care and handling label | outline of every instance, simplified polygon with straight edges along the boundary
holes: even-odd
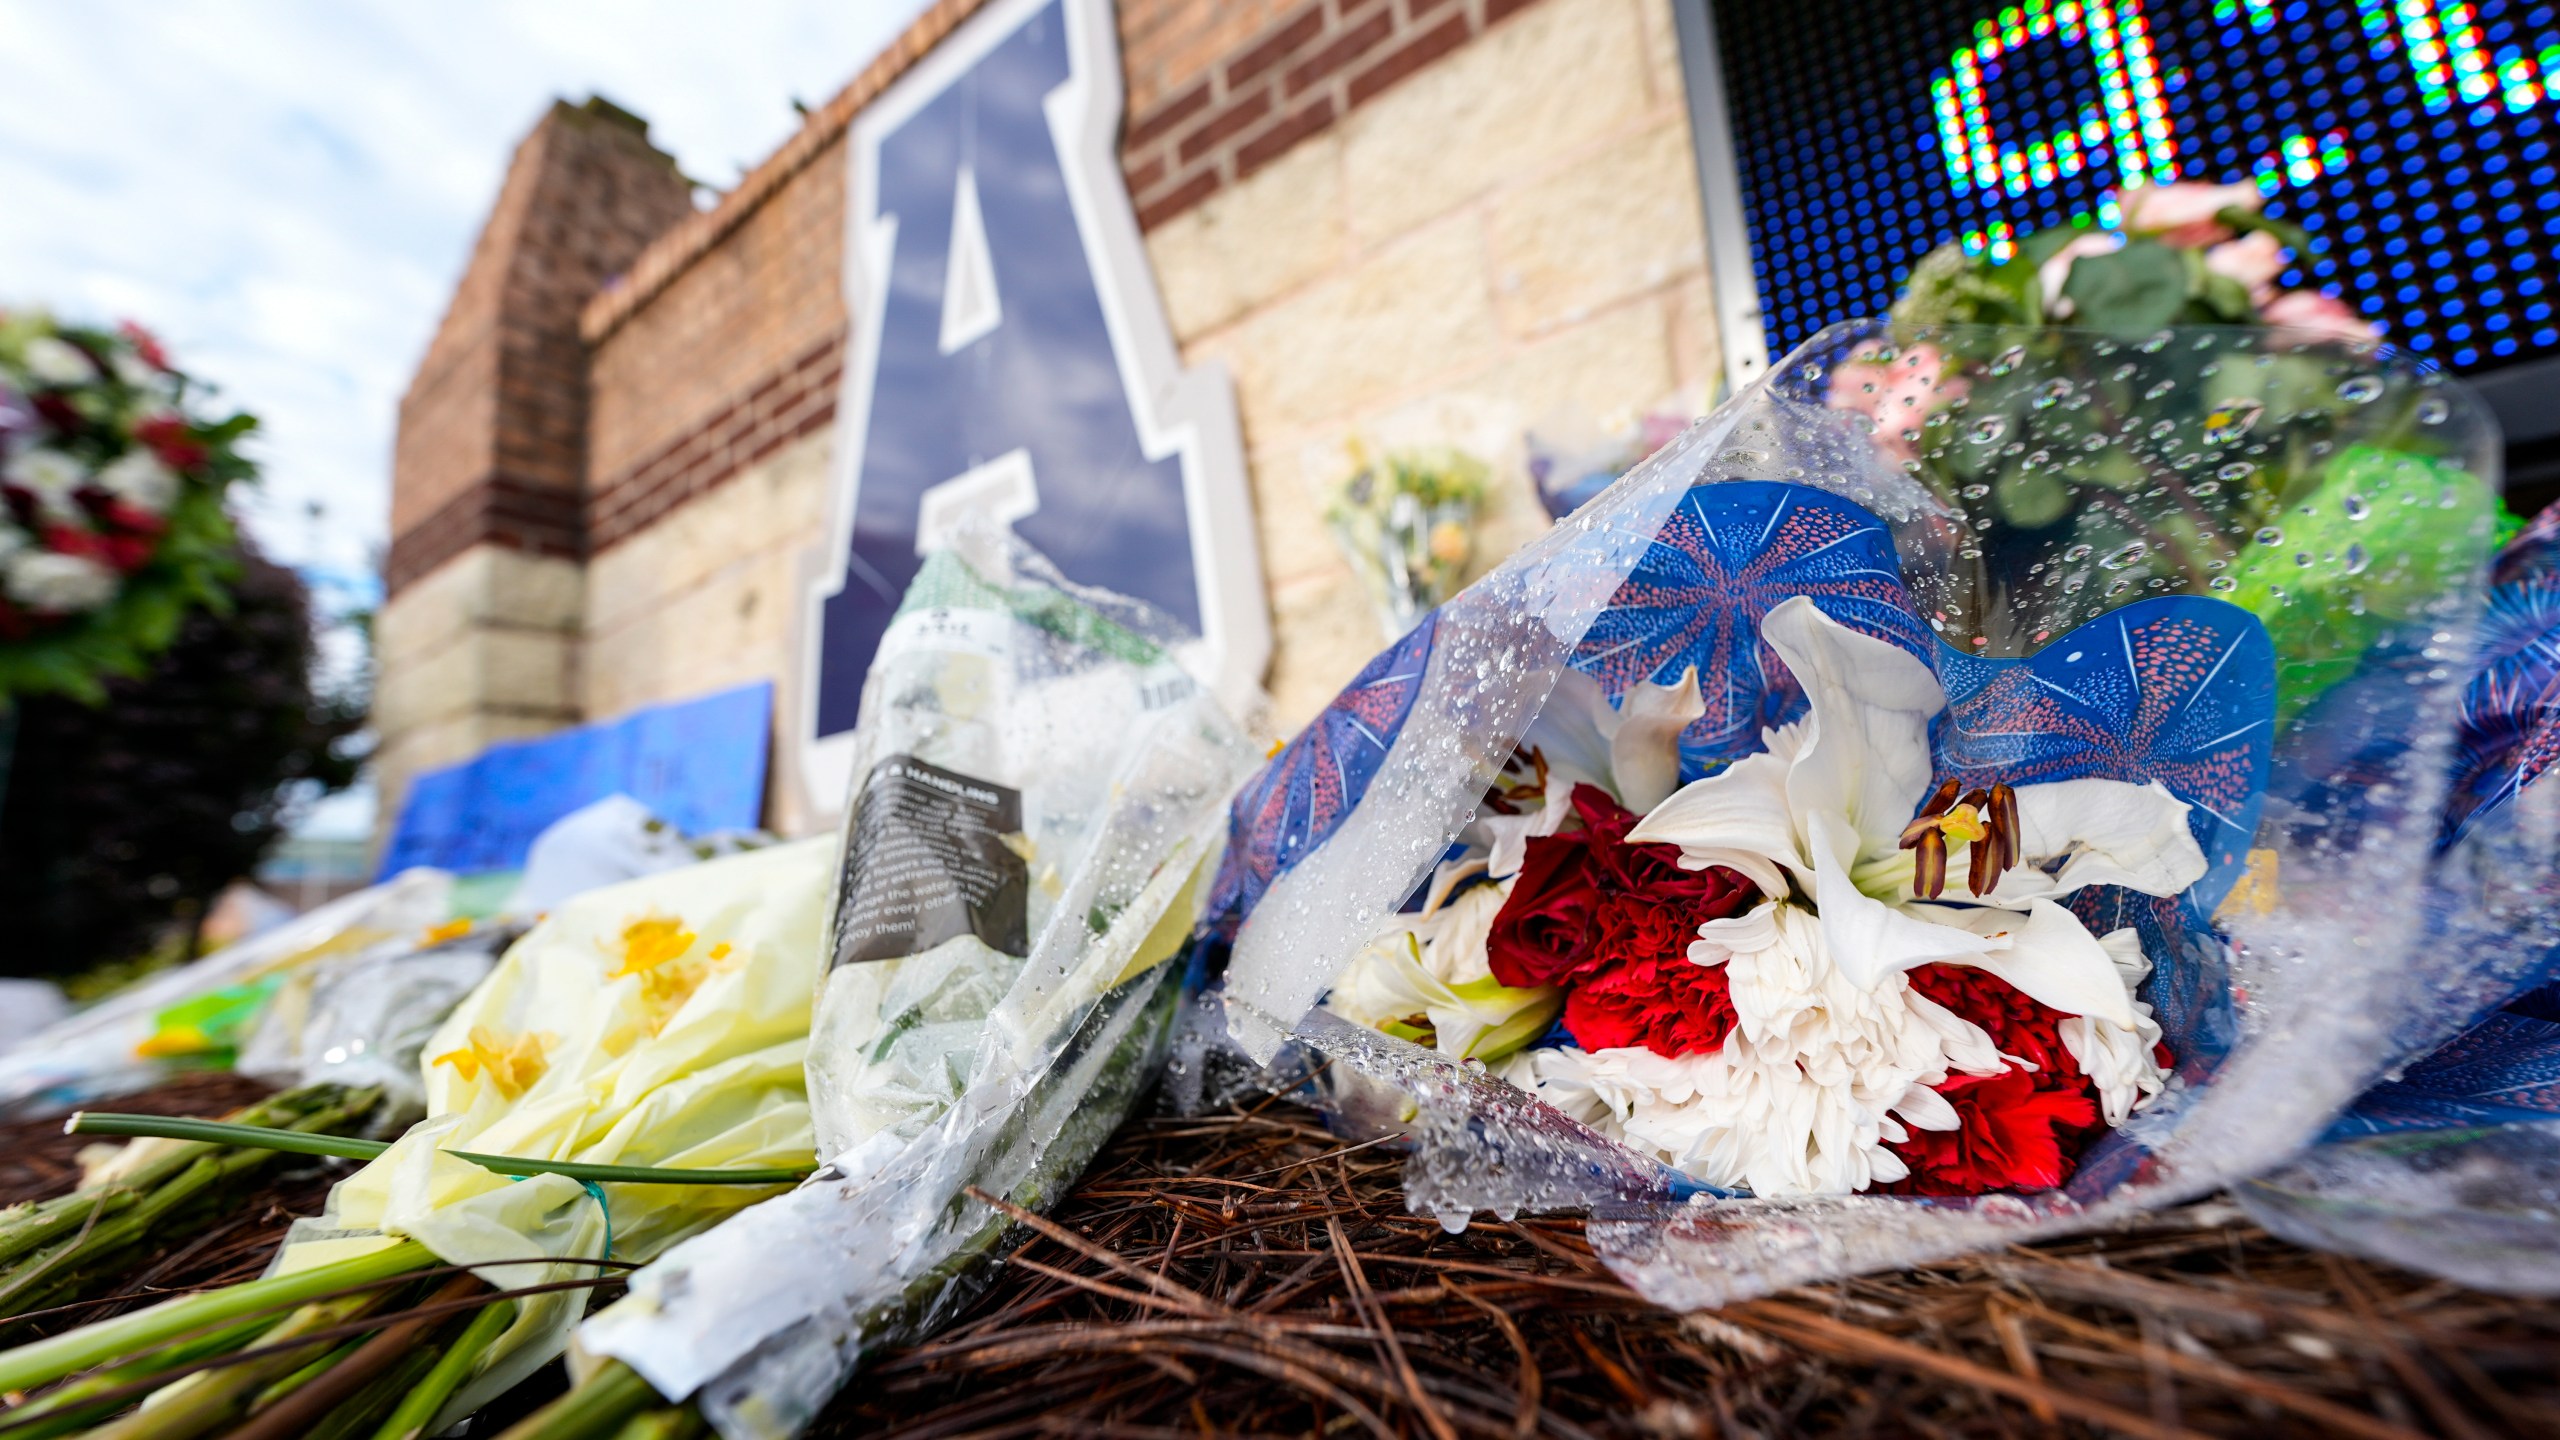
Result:
[[[915,956],[964,933],[1009,956],[1027,956],[1027,864],[1008,840],[1022,830],[1021,792],[898,754],[878,762],[862,787],[847,849],[834,966]]]

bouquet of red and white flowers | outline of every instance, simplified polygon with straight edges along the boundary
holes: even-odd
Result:
[[[2456,996],[2525,942],[2442,944],[2445,913],[2505,906],[2491,876],[2441,874],[2430,860],[2460,684],[2446,660],[2482,610],[2481,568],[2494,543],[2495,450],[2476,401],[2372,346],[2260,329],[2166,329],[2136,338],[2049,330],[2031,347],[1984,329],[1838,326],[1380,654],[1239,796],[1203,942],[1237,1047],[1266,1064],[1293,1041],[1326,1059],[1316,1086],[1346,1123],[1402,1132],[1413,1208],[1459,1226],[1474,1212],[1586,1206],[1596,1249],[1651,1298],[1694,1307],[1866,1266],[1897,1266],[2187,1197],[2273,1164],[2308,1142],[2418,1035],[2458,1022]],[[2031,486],[2061,473],[2063,505],[2005,509],[1899,458],[1872,419],[1836,402],[1835,375],[1931,346],[1923,453],[1976,450]],[[2088,515],[2158,537],[2103,552],[2086,539]],[[2524,841],[2527,870],[2560,856],[2558,831]],[[2032,425],[1976,407],[2016,390]]]
[[[255,473],[233,446],[256,422],[244,414],[209,422],[190,413],[191,381],[173,368],[155,338],[133,325],[110,331],[60,324],[42,311],[0,311],[0,600],[0,696],[51,691],[96,699],[102,673],[132,673],[169,642],[189,607],[220,600],[233,534],[222,505],[226,487]]]

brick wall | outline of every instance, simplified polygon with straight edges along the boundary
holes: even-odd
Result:
[[[649,145],[645,124],[603,101],[579,107],[556,103],[521,143],[456,294],[402,403],[395,451],[388,589],[402,590],[473,543],[489,542],[538,553],[574,556],[583,549],[588,373],[578,319],[589,297],[669,228],[692,214],[689,187],[668,156]]]
[[[1249,176],[1533,0],[1310,0],[1292,5],[1266,0],[1130,0],[1121,9],[1128,94],[1123,160],[1142,226],[1151,229]]]

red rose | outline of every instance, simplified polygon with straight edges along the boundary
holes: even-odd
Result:
[[[1505,986],[1523,988],[1554,985],[1588,967],[1593,955],[1593,918],[1599,897],[1585,835],[1574,833],[1530,838],[1526,843],[1524,863],[1488,934],[1488,960],[1491,973]]]
[[[137,323],[127,320],[120,325],[119,332],[134,348],[135,352],[145,363],[165,372],[171,368],[164,348],[156,337]]]
[[[1645,896],[1656,904],[1686,907],[1698,921],[1739,913],[1757,898],[1756,889],[1738,873],[1722,867],[1688,870],[1679,865],[1680,847],[1664,843],[1627,844],[1624,836],[1642,819],[1595,786],[1577,784],[1570,798],[1593,848],[1593,860],[1603,874],[1603,884],[1619,892]]]
[[[1634,955],[1592,970],[1568,991],[1563,1019],[1576,1042],[1585,1049],[1640,1047],[1671,1057],[1720,1049],[1737,1022],[1724,965],[1702,966],[1686,958],[1684,946],[1677,950]],[[1628,897],[1616,897],[1608,904],[1633,908],[1635,903]]]
[[[76,525],[54,524],[45,526],[40,532],[40,537],[46,549],[58,553],[105,562],[106,558],[101,537],[94,532]]]
[[[1955,1131],[1910,1131],[1910,1138],[1888,1147],[1908,1165],[1912,1174],[1888,1188],[1900,1193],[1945,1196],[1973,1195],[1998,1190],[2043,1190],[2058,1187],[2072,1171],[2080,1132],[2098,1124],[2098,1109],[2083,1080],[2075,1089],[2042,1089],[2032,1073],[2013,1069],[1988,1077],[1956,1075],[1936,1088],[1960,1117]]]
[[[135,439],[152,449],[161,461],[171,469],[185,471],[202,464],[208,453],[194,441],[183,418],[173,413],[164,412],[141,421],[132,428]]]

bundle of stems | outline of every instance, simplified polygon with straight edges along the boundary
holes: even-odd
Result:
[[[216,1139],[190,1139],[166,1147],[118,1176],[48,1199],[0,1210],[0,1320],[98,1297],[140,1264],[199,1233],[239,1207],[246,1197],[271,1181],[280,1152],[263,1146],[247,1147]],[[232,1121],[316,1137],[344,1135],[362,1127],[380,1104],[376,1090],[324,1084],[279,1093],[233,1114]]]
[[[521,1263],[593,1267],[588,1276],[500,1291],[406,1239],[353,1258],[197,1293],[0,1352],[0,1393],[15,1404],[0,1412],[0,1440],[35,1440],[78,1432],[121,1440],[182,1440],[219,1433],[250,1440],[311,1436],[337,1440],[405,1440],[425,1433],[517,1317],[517,1301],[531,1295],[612,1285],[627,1261],[530,1255]],[[272,1127],[147,1116],[85,1114],[72,1117],[73,1132],[153,1136],[183,1141],[190,1165],[230,1156],[296,1153],[363,1159],[386,1148],[383,1142],[319,1133],[328,1111],[312,1110],[293,1117],[311,1124]],[[455,1152],[502,1174],[558,1173],[594,1183],[774,1185],[800,1178],[797,1170],[690,1170],[594,1165]],[[371,1096],[351,1091],[344,1100],[371,1106]],[[163,1175],[152,1193],[175,1182]]]

